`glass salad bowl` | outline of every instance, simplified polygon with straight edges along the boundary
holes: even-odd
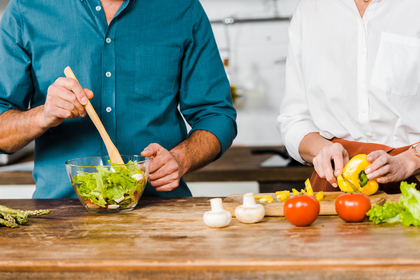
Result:
[[[125,212],[133,210],[137,204],[145,189],[149,173],[150,159],[139,155],[121,155],[125,164],[123,165],[110,163],[109,156],[96,156],[79,158],[70,160],[65,163],[67,172],[71,183],[76,194],[81,202],[88,211],[94,213],[110,213]]]

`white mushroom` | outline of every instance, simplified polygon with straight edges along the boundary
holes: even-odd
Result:
[[[243,223],[255,223],[260,221],[264,218],[265,212],[265,211],[264,207],[260,204],[256,204],[255,200],[254,195],[253,193],[246,193],[243,197],[243,205],[239,206],[235,209],[235,215],[238,220]]]
[[[222,202],[221,198],[213,198],[215,199],[210,199],[211,205],[211,211],[206,212],[203,217],[204,222],[207,226],[212,227],[223,227],[227,226],[230,222],[232,218],[232,217],[231,213],[223,209]]]

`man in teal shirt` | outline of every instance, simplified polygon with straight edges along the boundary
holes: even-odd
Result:
[[[103,123],[111,139],[122,154],[140,154],[153,157],[149,180],[144,196],[187,196],[192,195],[182,178],[185,173],[204,166],[224,153],[230,146],[236,134],[236,112],[232,105],[229,86],[209,22],[198,0],[25,0],[11,0],[4,14],[0,26],[0,150],[7,153],[13,153],[35,139],[35,166],[33,175],[36,182],[35,198],[76,197],[67,177],[64,162],[74,158],[108,154],[98,132],[82,107],[89,98]],[[69,65],[81,84],[63,77],[63,70]],[[191,127],[189,133],[183,118]]]

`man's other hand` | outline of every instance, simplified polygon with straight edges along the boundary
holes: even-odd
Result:
[[[151,157],[152,159],[150,164],[149,177],[149,181],[152,186],[156,188],[156,190],[162,192],[171,191],[178,187],[180,181],[181,175],[181,171],[180,166],[177,160],[173,154],[158,144],[152,143],[142,151],[141,155],[147,157]]]

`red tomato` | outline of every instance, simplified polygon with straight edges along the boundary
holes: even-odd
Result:
[[[335,208],[338,215],[342,219],[347,222],[359,222],[365,219],[367,213],[371,208],[371,202],[368,196],[362,193],[358,193],[356,194],[343,194],[338,197],[335,202]]]
[[[292,224],[298,226],[307,226],[313,223],[317,218],[319,214],[320,210],[320,205],[316,198],[312,196],[306,195],[301,195],[288,199],[284,205],[284,215],[287,220]]]

